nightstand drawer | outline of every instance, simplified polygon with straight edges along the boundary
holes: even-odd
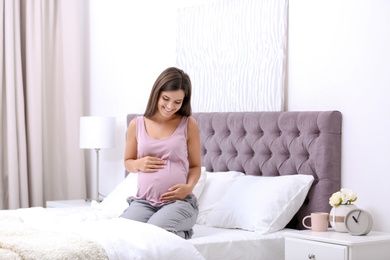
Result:
[[[348,246],[332,244],[333,243],[324,243],[313,241],[301,239],[286,237],[285,244],[285,260],[302,260],[306,259],[319,260],[330,260],[328,259],[337,260],[344,260],[348,259]]]

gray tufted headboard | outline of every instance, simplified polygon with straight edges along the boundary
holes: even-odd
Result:
[[[330,207],[328,200],[332,193],[340,189],[341,155],[341,128],[342,116],[339,111],[317,111],[315,112],[236,112],[194,113],[193,116],[198,123],[200,129],[202,165],[209,171],[227,171],[231,170],[243,172],[248,175],[265,176],[271,176],[301,174],[309,174],[314,176],[315,180],[304,204],[287,227],[302,229],[301,221],[304,216],[316,211],[330,212]],[[127,117],[128,124],[136,115],[130,113]]]

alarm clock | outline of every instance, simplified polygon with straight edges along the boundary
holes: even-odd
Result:
[[[358,208],[351,210],[346,216],[344,221],[347,231],[352,235],[358,236],[360,235],[364,235],[368,234],[371,230],[373,225],[373,220],[371,215],[366,211],[362,209]]]

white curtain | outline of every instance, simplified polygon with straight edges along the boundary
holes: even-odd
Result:
[[[78,145],[79,118],[83,113],[83,90],[86,84],[85,56],[86,32],[86,5],[84,1],[74,0],[59,0],[55,1],[39,0],[0,0],[0,16],[2,34],[0,55],[1,97],[0,113],[1,117],[0,139],[1,143],[0,158],[0,209],[9,209],[33,206],[43,206],[46,200],[81,198],[86,197],[86,181],[83,152]]]
[[[192,103],[194,112],[221,112],[244,111],[280,111],[284,109],[284,89],[286,65],[287,22],[288,8],[288,0],[221,0],[208,3],[180,9],[178,13],[177,44],[177,66],[183,69],[190,75],[193,85],[193,94]]]

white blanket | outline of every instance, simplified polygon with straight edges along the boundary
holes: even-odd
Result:
[[[0,211],[0,245],[0,260],[2,255],[9,254],[14,259],[94,259],[141,259],[204,259],[190,242],[162,229],[155,226],[120,218],[111,218],[97,209],[71,208],[56,209],[30,208],[17,210],[6,210]],[[75,251],[85,255],[75,257]],[[45,254],[50,257],[45,258]],[[37,253],[40,257],[36,258]]]

